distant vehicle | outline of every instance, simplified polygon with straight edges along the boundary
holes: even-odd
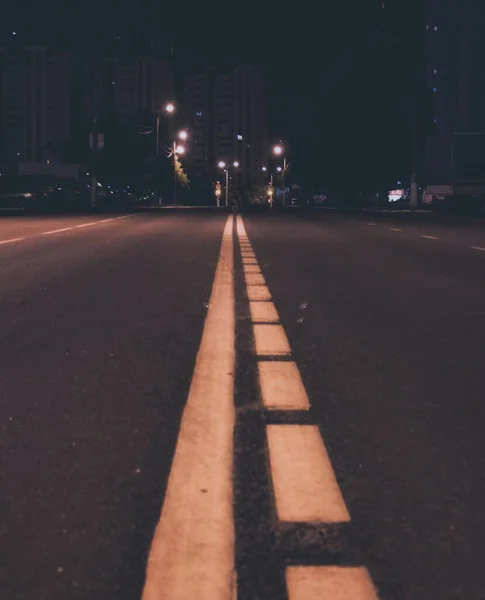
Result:
[[[14,176],[12,177],[0,177],[0,210],[5,211],[41,212],[50,210],[60,201],[62,194],[61,183],[51,177],[37,176]]]

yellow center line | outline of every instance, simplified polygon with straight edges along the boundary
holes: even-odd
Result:
[[[234,410],[235,326],[235,304],[233,286],[233,216],[227,220],[203,333],[181,426],[159,523],[157,527],[148,560],[143,600],[195,600],[231,600],[234,592],[234,535],[232,487]]]

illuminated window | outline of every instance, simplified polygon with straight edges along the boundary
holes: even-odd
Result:
[[[239,141],[243,140],[243,136],[239,134],[238,133],[237,138]]]
[[[434,69],[433,71],[433,75],[434,73],[436,75],[438,71],[436,70],[438,69]]]
[[[434,26],[434,31],[437,31],[438,29],[438,27],[436,26]]]
[[[435,93],[437,92],[437,88],[435,86],[433,89],[434,94]]]

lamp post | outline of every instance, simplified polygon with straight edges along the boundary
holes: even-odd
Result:
[[[284,188],[285,182],[285,175],[287,168],[287,163],[286,158],[284,155],[284,147],[281,143],[277,143],[279,144],[274,145],[272,150],[274,156],[279,157],[283,156],[283,167],[277,166],[277,170],[281,175],[283,186]],[[284,189],[283,194],[283,206],[285,206],[286,191]]]
[[[177,204],[177,156],[185,153],[185,147],[176,141],[178,140],[176,138],[173,143],[172,154],[173,160],[174,182],[174,204]],[[182,130],[177,133],[177,138],[185,142],[188,138],[188,133],[186,130]]]
[[[228,201],[229,179],[229,166],[223,161],[219,161],[218,163],[218,167],[224,170],[225,174],[225,204],[227,208],[228,206]],[[234,161],[232,166],[235,168],[238,168],[240,164],[238,161]]]

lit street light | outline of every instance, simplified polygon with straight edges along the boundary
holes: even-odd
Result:
[[[178,133],[178,137],[182,140],[184,141],[187,140],[188,136],[188,132],[186,130],[182,130]]]
[[[228,205],[228,199],[229,177],[229,168],[224,161],[220,161],[216,164],[220,169],[224,169],[225,175],[225,194],[226,208]],[[239,161],[235,160],[232,165],[234,168],[238,168],[240,165]]]
[[[283,167],[279,166],[278,165],[277,170],[281,175],[283,185],[283,189],[286,182],[284,180],[287,167],[286,157],[283,157]],[[280,143],[273,146],[272,150],[274,155],[279,157],[284,155],[284,146]],[[286,190],[284,189],[283,194],[283,207],[285,204],[286,194]]]
[[[175,149],[176,154],[184,154],[185,152],[185,147],[181,145],[177,145]]]
[[[169,114],[171,114],[175,112],[175,106],[172,102],[168,102],[165,107],[165,111]]]
[[[266,172],[267,171],[267,167],[265,166],[263,166],[262,169],[263,172]]]

